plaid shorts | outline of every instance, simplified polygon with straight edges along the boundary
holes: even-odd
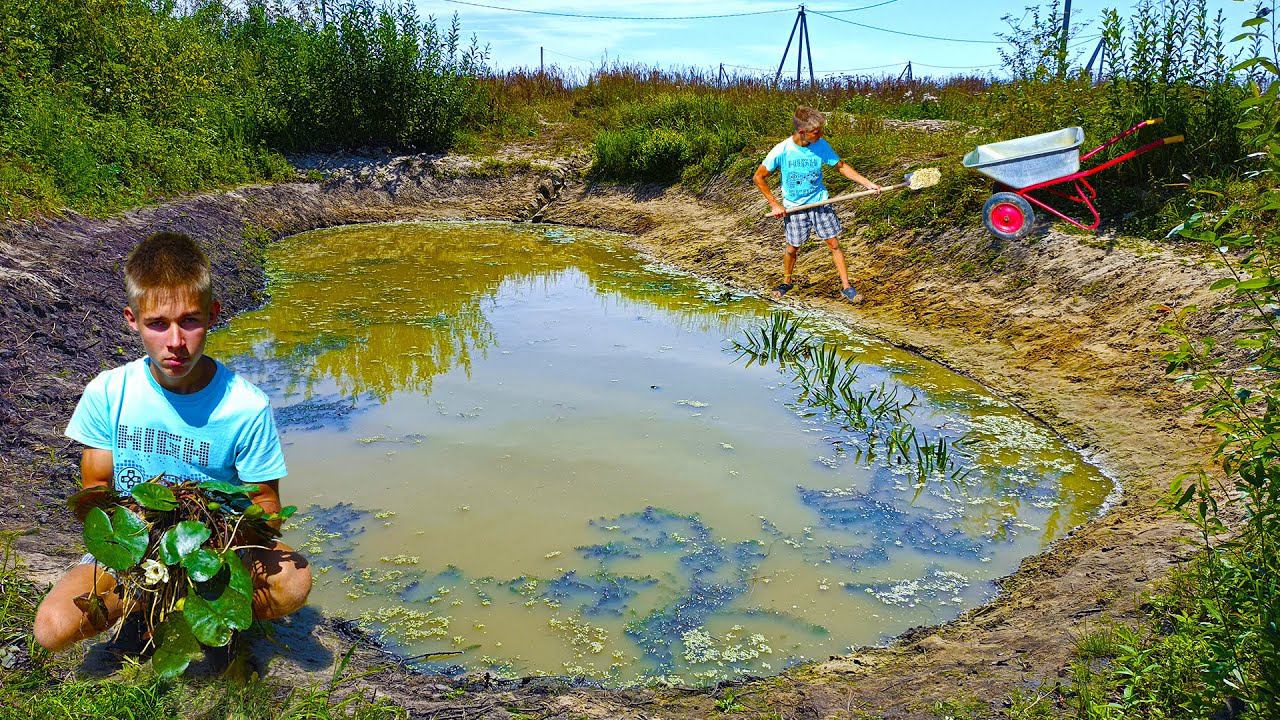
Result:
[[[824,240],[837,237],[843,230],[842,226],[834,210],[829,206],[823,206],[789,214],[784,217],[784,231],[786,242],[792,246],[799,247],[807,241],[811,232]]]

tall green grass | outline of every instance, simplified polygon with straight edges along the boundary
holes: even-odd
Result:
[[[318,0],[281,3],[199,0],[190,4],[136,0],[0,0],[0,171],[0,218],[10,219],[67,207],[93,213],[108,212],[179,192],[288,176],[291,172],[279,151],[386,146],[436,152],[451,147],[469,118],[482,116],[488,101],[476,77],[484,70],[485,54],[475,43],[464,45],[456,18],[448,27],[419,17],[412,2],[384,6],[371,0],[332,0],[322,8]]]

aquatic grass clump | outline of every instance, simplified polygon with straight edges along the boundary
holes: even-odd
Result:
[[[733,340],[733,348],[749,363],[777,363],[779,368],[793,374],[793,381],[800,389],[798,403],[823,412],[847,429],[865,434],[866,446],[857,450],[858,460],[875,461],[877,445],[887,462],[913,466],[920,481],[941,473],[955,483],[972,471],[959,466],[959,441],[941,435],[932,440],[907,421],[917,403],[915,392],[907,399],[901,399],[899,387],[881,384],[867,391],[856,389],[859,367],[853,356],[845,356],[837,345],[823,341],[805,332],[796,318],[786,313],[774,312],[766,324],[744,330],[742,339]]]
[[[744,330],[742,340],[732,340],[733,348],[738,351],[740,359],[744,357],[748,359],[748,364],[755,363],[763,364],[776,362],[780,364],[794,363],[807,356],[812,349],[812,340],[801,332],[800,324],[786,313],[776,312],[771,315],[768,324]]]
[[[67,502],[84,523],[83,540],[94,558],[95,588],[100,564],[114,571],[118,583],[112,591],[121,598],[124,616],[140,608],[155,671],[163,678],[181,674],[204,647],[222,647],[230,642],[233,632],[247,629],[252,622],[253,579],[236,551],[269,543],[280,534],[273,524],[289,518],[297,509],[291,506],[270,514],[250,500],[260,487],[215,481],[163,484],[163,473],[121,495],[109,486],[90,487],[71,496]],[[74,600],[95,630],[104,631],[109,625],[105,595],[90,590]]]

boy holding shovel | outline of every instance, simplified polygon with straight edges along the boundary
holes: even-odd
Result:
[[[842,161],[823,137],[824,115],[812,108],[801,107],[796,110],[793,120],[793,134],[775,146],[755,171],[754,182],[770,204],[773,216],[783,218],[786,247],[783,262],[783,281],[773,290],[773,297],[780,298],[793,288],[792,274],[799,247],[806,241],[811,233],[826,241],[839,276],[843,296],[851,302],[859,302],[861,298],[849,282],[844,256],[839,246],[838,238],[843,229],[834,211],[829,205],[791,212],[787,209],[827,200],[829,195],[824,185],[822,173],[825,166],[834,166],[842,175],[870,190],[881,191],[882,187],[866,178]],[[781,168],[782,203],[778,202],[765,180],[768,175]]]

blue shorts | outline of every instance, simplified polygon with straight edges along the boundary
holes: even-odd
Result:
[[[784,234],[787,243],[794,247],[799,247],[808,240],[811,233],[815,234],[821,239],[825,240],[834,238],[840,235],[843,230],[842,226],[834,210],[829,206],[823,206],[788,214],[784,218]]]

